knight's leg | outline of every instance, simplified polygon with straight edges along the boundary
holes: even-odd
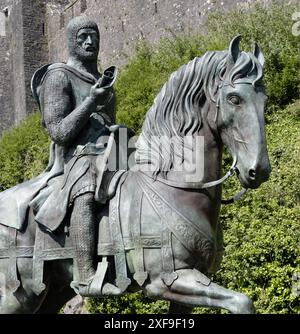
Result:
[[[78,282],[73,281],[71,285],[74,288],[75,292],[83,296],[117,295],[120,294],[120,290],[112,284],[105,282],[102,287],[98,286],[92,285],[96,273],[94,265],[94,259],[96,255],[96,220],[94,194],[92,193],[86,193],[75,198],[74,205],[71,217],[71,233],[75,250],[75,255],[77,264],[78,276]]]
[[[201,281],[201,275],[198,274],[196,270],[187,269],[183,270],[177,270],[178,277],[169,288],[164,285],[160,278],[152,281],[150,285],[146,287],[146,291],[149,297],[157,299],[163,299],[190,307],[206,307],[223,308],[228,310],[232,313],[248,314],[256,312],[255,311],[252,301],[245,295],[222,287],[212,282],[208,286],[204,279],[202,284]]]
[[[94,193],[86,193],[75,198],[71,218],[71,234],[73,241],[78,270],[78,279],[80,282],[87,283],[89,279],[94,276],[95,272],[94,266],[95,246],[95,212]]]

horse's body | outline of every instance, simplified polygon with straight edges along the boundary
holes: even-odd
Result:
[[[118,187],[114,200],[118,197],[119,205],[118,209],[123,239],[130,238],[134,232],[133,226],[137,229],[140,237],[155,237],[162,242],[159,247],[135,247],[126,250],[127,272],[131,282],[125,292],[131,292],[141,289],[151,298],[171,301],[171,312],[187,311],[196,306],[225,308],[234,313],[250,313],[254,311],[252,301],[246,296],[240,293],[231,291],[210,281],[209,275],[217,270],[221,259],[222,249],[222,230],[218,219],[221,201],[221,183],[214,186],[202,186],[208,182],[220,179],[221,175],[222,147],[223,143],[228,146],[236,162],[240,180],[244,187],[256,188],[267,179],[270,170],[266,147],[263,118],[265,96],[262,90],[255,85],[262,77],[262,56],[257,48],[253,54],[239,53],[238,46],[238,37],[231,43],[229,52],[209,53],[201,58],[197,58],[176,72],[162,90],[148,114],[137,147],[137,167],[147,163],[155,167],[154,173],[128,171],[124,175]],[[33,259],[30,257],[17,259],[19,278],[22,284],[14,293],[8,287],[0,297],[0,313],[55,313],[75,294],[69,285],[72,279],[72,262],[68,260],[47,262],[44,270],[44,281],[46,288],[38,297],[32,290]],[[149,141],[155,148],[156,139],[160,140],[163,135],[174,136],[178,139],[188,136],[204,136],[204,161],[203,180],[194,182],[189,189],[185,171],[177,173],[174,162],[164,156],[164,146],[161,151],[163,160],[159,160],[159,154],[148,160]],[[17,233],[17,245],[34,245],[36,225],[31,210],[26,231]],[[0,225],[0,249],[4,247],[6,237],[12,229]],[[0,272],[5,273],[10,264],[9,259],[0,259]],[[163,177],[161,171],[167,164],[168,170],[167,176]],[[142,252],[143,262],[139,264],[138,252]],[[173,305],[183,305],[182,310]],[[136,274],[146,276],[137,278]]]

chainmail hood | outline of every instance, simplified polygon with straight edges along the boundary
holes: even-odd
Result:
[[[89,28],[94,30],[98,33],[98,37],[99,39],[100,35],[98,27],[96,23],[86,16],[78,16],[76,17],[75,17],[68,23],[66,31],[68,44],[69,54],[72,56],[80,56],[82,52],[80,51],[78,46],[77,43],[77,35],[80,29]]]

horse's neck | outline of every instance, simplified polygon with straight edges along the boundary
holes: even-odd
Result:
[[[206,101],[201,110],[202,118],[202,124],[200,130],[196,133],[191,134],[184,137],[172,136],[154,136],[153,143],[151,140],[151,134],[143,134],[139,137],[135,157],[138,162],[136,166],[143,171],[153,172],[152,174],[158,175],[160,179],[166,179],[168,184],[172,185],[176,184],[180,187],[185,188],[196,188],[200,184],[216,180],[220,178],[221,174],[221,167],[222,147],[216,134],[215,125],[215,118],[216,112],[214,103]]]
[[[173,166],[167,174],[167,180],[174,182],[183,183],[189,182],[198,183],[204,183],[216,180],[221,177],[221,170],[222,148],[217,138],[213,133],[206,120],[205,120],[202,127],[197,135],[193,137],[193,145],[194,149],[193,153],[188,149],[181,167],[178,172],[178,166]]]
[[[172,170],[167,174],[167,180],[178,184],[179,183],[186,184],[188,188],[188,183],[186,181],[195,183],[195,188],[188,189],[172,188],[173,199],[180,198],[180,203],[191,212],[192,216],[198,213],[203,218],[204,217],[213,229],[216,229],[218,225],[218,219],[221,201],[221,185],[205,189],[197,189],[197,183],[204,183],[217,180],[221,178],[222,146],[214,135],[207,123],[204,123],[199,135],[203,142],[203,152],[200,157],[203,168],[201,173],[201,167],[197,166],[198,170],[193,176],[185,172],[178,173]]]

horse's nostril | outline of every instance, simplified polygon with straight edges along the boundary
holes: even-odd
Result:
[[[254,180],[256,175],[256,171],[254,169],[250,169],[249,172],[249,177]]]

